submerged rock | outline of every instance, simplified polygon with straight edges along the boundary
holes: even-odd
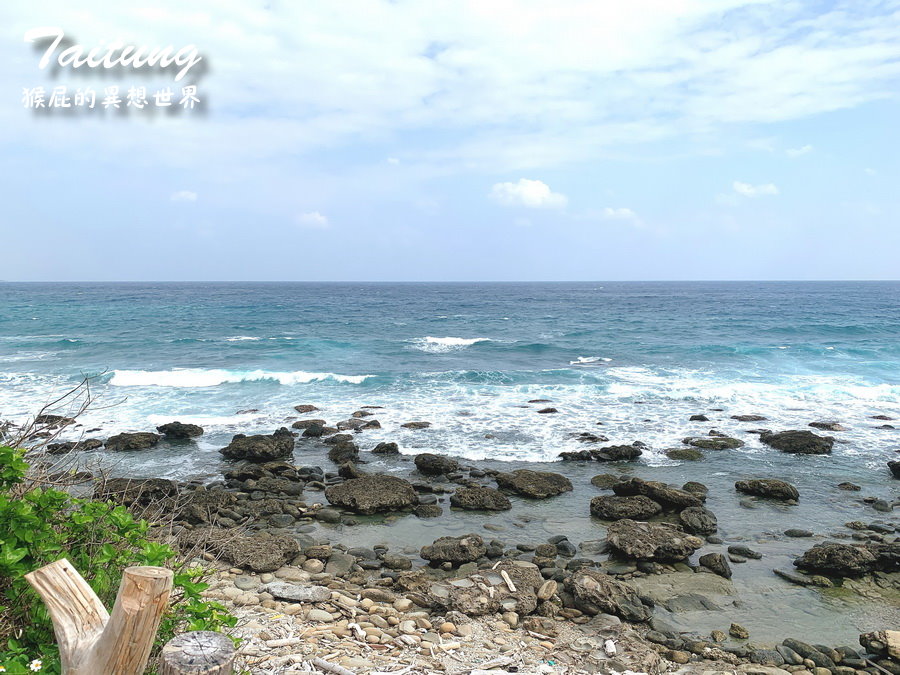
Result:
[[[482,538],[474,533],[457,537],[448,536],[439,538],[430,545],[424,546],[420,552],[422,558],[436,564],[447,562],[456,565],[476,561],[487,553],[487,548]]]
[[[666,456],[673,460],[690,461],[695,461],[702,460],[704,457],[703,453],[699,450],[695,448],[674,448],[666,451]]]
[[[731,419],[742,422],[750,422],[765,421],[768,419],[766,417],[761,415],[755,414],[748,414],[744,415],[732,415]]]
[[[459,464],[455,459],[431,453],[422,453],[415,456],[414,462],[420,473],[431,476],[444,475],[458,470]]]
[[[111,437],[106,440],[105,445],[107,450],[116,452],[123,451],[141,450],[153,447],[159,443],[161,436],[157,434],[149,432],[139,432],[135,433],[122,433]]]
[[[558,473],[533,471],[525,469],[521,469],[510,473],[497,473],[495,479],[501,489],[508,490],[526,497],[539,499],[555,496],[573,490],[572,485],[568,478]]]
[[[888,461],[887,465],[891,473],[894,478],[900,479],[900,461]]]
[[[786,453],[803,454],[827,454],[831,453],[835,438],[828,436],[820,436],[806,430],[790,430],[776,433],[767,432],[760,435],[760,440],[771,447]]]
[[[361,514],[370,514],[401,509],[417,504],[418,499],[415,490],[410,482],[397,477],[380,474],[375,474],[352,479],[326,489],[325,496],[329,503],[347,508]]]
[[[294,437],[288,429],[282,427],[273,434],[269,435],[258,435],[246,436],[242,434],[235,435],[229,445],[219,451],[227,459],[239,460],[245,460],[253,462],[264,462],[291,457],[294,447]]]
[[[847,429],[840,424],[841,423],[831,421],[833,422],[812,422],[808,424],[808,426],[822,430],[829,431],[844,431]]]
[[[790,500],[795,501],[799,499],[799,492],[794,486],[787,482],[777,479],[749,479],[735,482],[735,489],[740,492],[747,494],[781,500]]]
[[[666,523],[646,523],[628,519],[622,519],[608,526],[608,543],[615,549],[631,559],[664,562],[677,562],[685,559],[704,544],[702,539],[684,532],[680,527]]]
[[[421,421],[412,421],[414,422],[409,422],[399,425],[403,428],[417,430],[425,429],[431,426],[431,422]]]
[[[508,510],[512,508],[510,500],[501,491],[488,487],[466,487],[457,489],[451,497],[451,505],[467,510],[490,510],[497,511]]]
[[[400,453],[398,444],[395,442],[380,442],[372,449],[372,453],[386,455],[399,455]]]
[[[604,613],[612,614],[629,621],[641,622],[650,619],[650,610],[643,604],[633,587],[599,571],[583,569],[573,574],[567,583],[567,588],[574,598],[576,606],[583,612],[593,615]]]
[[[610,446],[593,451],[591,451],[591,455],[598,461],[608,462],[615,461],[626,461],[635,459],[642,455],[642,448],[634,444],[630,445],[624,445]]]
[[[161,425],[156,428],[158,432],[171,439],[186,439],[201,436],[204,432],[203,428],[195,424],[186,424],[178,421],[174,421],[166,424]]]
[[[602,496],[594,497],[590,503],[590,511],[592,515],[607,520],[618,520],[622,519],[645,520],[661,512],[662,508],[660,504],[642,495],[633,496]]]

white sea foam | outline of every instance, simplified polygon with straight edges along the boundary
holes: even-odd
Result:
[[[272,380],[284,385],[291,385],[330,380],[343,383],[360,384],[373,375],[344,375],[332,373],[317,373],[304,371],[278,372],[258,370],[250,371],[235,371],[219,369],[175,369],[164,371],[123,370],[115,370],[109,384],[116,386],[154,386],[187,388],[210,387],[228,383],[238,383],[242,382]]]
[[[493,341],[489,338],[483,337],[470,338],[454,337],[439,337],[427,336],[423,338],[415,338],[410,341],[414,348],[424,352],[435,353],[443,353],[461,350],[478,343]]]
[[[259,337],[247,336],[234,336],[232,337],[224,338],[229,342],[254,341],[258,341],[263,339]]]
[[[568,365],[587,366],[602,363],[610,362],[612,360],[611,358],[595,356],[590,357],[586,357],[578,356],[575,361],[570,361]]]

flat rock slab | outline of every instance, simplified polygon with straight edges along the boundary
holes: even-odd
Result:
[[[306,602],[310,603],[327,601],[331,599],[331,591],[323,586],[301,586],[294,584],[279,582],[267,584],[266,591],[276,598],[296,602]]]

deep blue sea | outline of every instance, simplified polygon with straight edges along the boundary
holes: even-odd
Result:
[[[362,405],[383,405],[382,430],[370,436],[396,439],[409,453],[429,448],[470,458],[553,460],[560,451],[579,447],[569,433],[602,427],[613,442],[641,439],[660,452],[698,429],[688,415],[719,407],[729,414],[761,413],[769,428],[795,428],[816,420],[838,420],[848,427],[846,452],[880,456],[885,442],[896,446],[899,438],[868,417],[879,413],[900,418],[900,283],[599,282],[595,283],[354,283],[332,284],[292,283],[53,283],[0,283],[0,417],[23,418],[88,375],[94,375],[95,408],[82,421],[104,431],[145,430],[175,418],[207,427],[210,448],[237,431],[270,430],[284,423],[297,403],[313,403],[338,420]],[[410,419],[433,423],[426,437],[397,427]],[[560,414],[537,416],[534,398],[550,398]],[[746,453],[761,449],[749,438]],[[661,452],[647,460],[668,462]]]

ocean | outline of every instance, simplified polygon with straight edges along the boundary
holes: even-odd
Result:
[[[82,452],[79,457],[120,475],[215,481],[225,465],[218,451],[237,433],[268,433],[301,417],[321,417],[333,425],[364,405],[375,406],[381,427],[357,435],[367,471],[410,473],[409,455],[427,451],[447,454],[502,470],[523,467],[566,472],[575,490],[540,503],[517,498],[509,514],[446,512],[441,518],[362,518],[355,528],[316,523],[311,534],[357,547],[387,541],[412,551],[440,536],[490,528],[533,543],[562,532],[577,542],[605,537],[604,526],[590,516],[587,503],[601,491],[591,485],[590,476],[609,471],[677,484],[690,480],[705,482],[725,543],[748,542],[765,556],[734,567],[741,604],[677,617],[688,630],[726,628],[732,619],[748,626],[756,639],[781,639],[786,633],[853,642],[857,633],[900,621],[897,603],[875,603],[791,585],[773,575],[818,540],[784,538],[786,528],[808,528],[819,536],[845,535],[848,520],[897,522],[893,515],[875,511],[862,497],[896,500],[900,493],[886,466],[900,446],[900,423],[872,418],[877,415],[900,420],[900,282],[704,282],[690,283],[598,282],[594,283],[342,283],[0,284],[0,419],[23,421],[86,377],[91,377],[92,407],[66,434],[102,438],[121,431],[147,431],[172,420],[200,424],[207,431],[194,444],[166,444],[134,453]],[[789,456],[762,445],[751,429],[803,429],[816,420],[842,424],[831,456]],[[612,465],[555,462],[560,452],[585,449],[575,436],[583,431],[607,436],[611,445],[641,440],[648,446],[638,461]],[[734,481],[750,477],[778,477],[794,483],[802,494],[797,506],[749,500],[734,492]],[[703,461],[674,461],[664,454],[687,436],[707,434],[713,428],[747,443],[737,450],[707,452]],[[334,470],[319,442],[299,441],[294,462]],[[396,459],[365,453],[380,441],[396,441],[405,457]],[[400,428],[408,421],[430,421],[425,431]],[[300,417],[292,408],[301,403],[321,409]],[[747,424],[731,417],[758,414],[766,420]],[[860,493],[837,489],[844,480],[860,485]],[[689,421],[700,413],[710,421]]]

